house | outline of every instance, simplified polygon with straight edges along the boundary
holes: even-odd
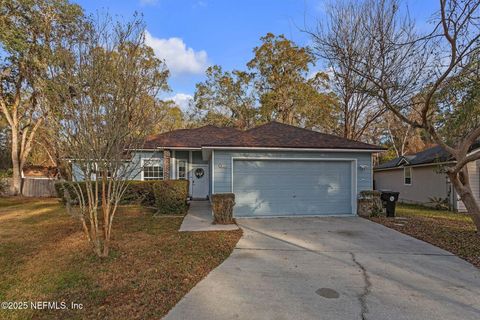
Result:
[[[369,190],[373,189],[372,176],[372,154],[384,150],[377,146],[275,122],[271,122],[246,131],[241,131],[231,128],[222,128],[209,125],[193,129],[182,129],[147,137],[143,149],[136,152],[132,161],[140,163],[143,169],[140,173],[132,178],[136,180],[177,179],[188,179],[190,183],[190,196],[194,199],[207,199],[212,193],[236,193],[235,216],[281,216],[304,215],[343,215],[356,214],[357,195],[362,190]]]
[[[58,168],[53,166],[32,165],[28,165],[23,168],[22,174],[22,178],[33,179],[57,179],[58,175]]]
[[[399,201],[427,205],[433,205],[433,198],[440,199],[444,199],[449,205],[451,209],[461,212],[466,212],[466,208],[456,193],[445,172],[444,167],[455,163],[454,159],[445,151],[439,146],[435,146],[412,155],[402,156],[377,166],[374,169],[374,179],[375,189],[380,190],[391,190],[400,192]],[[468,170],[470,178],[471,187],[475,197],[480,201],[480,161],[478,160],[468,164]],[[471,150],[475,150],[479,148],[480,144],[475,144]]]

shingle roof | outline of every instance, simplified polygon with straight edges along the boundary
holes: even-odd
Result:
[[[276,122],[271,122],[246,131],[241,131],[231,128],[221,128],[213,126],[207,126],[195,129],[189,129],[177,130],[147,138],[146,148],[165,147],[228,147],[289,148],[336,149],[353,149],[376,150],[384,150],[381,147],[332,135],[301,128]]]
[[[233,135],[224,139],[218,139],[207,144],[207,146],[218,147],[260,147],[289,148],[350,149],[369,149],[380,150],[384,149],[378,146],[357,141],[347,139],[333,135],[318,132],[289,125],[276,122],[269,122],[269,123],[259,126],[236,135]]]
[[[181,129],[147,137],[144,146],[145,148],[170,147],[180,147],[199,148],[203,145],[207,144],[213,140],[222,139],[236,133],[240,133],[240,131],[230,127],[218,127],[211,125],[201,127],[192,129]]]
[[[406,165],[412,166],[424,164],[443,162],[449,161],[453,161],[454,159],[451,155],[438,145],[427,149],[412,155],[402,156],[404,157],[399,157],[377,166],[373,169],[387,169],[399,167],[402,165],[401,159],[405,159],[407,161]],[[480,147],[480,142],[476,142],[470,149],[471,150],[475,149]]]

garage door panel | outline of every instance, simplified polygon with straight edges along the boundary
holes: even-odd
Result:
[[[347,161],[341,162],[331,161],[249,160],[235,160],[233,174],[233,190],[236,195],[235,215],[240,216],[284,215],[351,214],[351,162]]]

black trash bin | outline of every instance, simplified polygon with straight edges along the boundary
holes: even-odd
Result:
[[[381,193],[381,199],[385,208],[386,208],[386,216],[389,217],[395,217],[395,211],[396,203],[398,200],[399,196],[399,192],[390,191],[386,190],[382,190]]]

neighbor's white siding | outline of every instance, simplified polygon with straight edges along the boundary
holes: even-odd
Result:
[[[472,191],[477,201],[477,203],[480,203],[480,160],[476,160],[478,161],[468,163],[467,166],[469,174],[470,179],[470,183]],[[457,210],[460,212],[465,212],[467,211],[463,202],[458,198],[457,206]]]
[[[399,196],[399,200],[404,202],[424,204],[428,204],[431,197],[442,198],[446,198],[449,196],[448,191],[450,187],[448,182],[447,177],[444,173],[439,173],[437,164],[432,166],[412,167],[412,181],[411,185],[404,185],[404,172],[403,168],[398,168],[387,170],[374,172],[374,176],[375,188],[378,190],[388,190],[400,192]]]

